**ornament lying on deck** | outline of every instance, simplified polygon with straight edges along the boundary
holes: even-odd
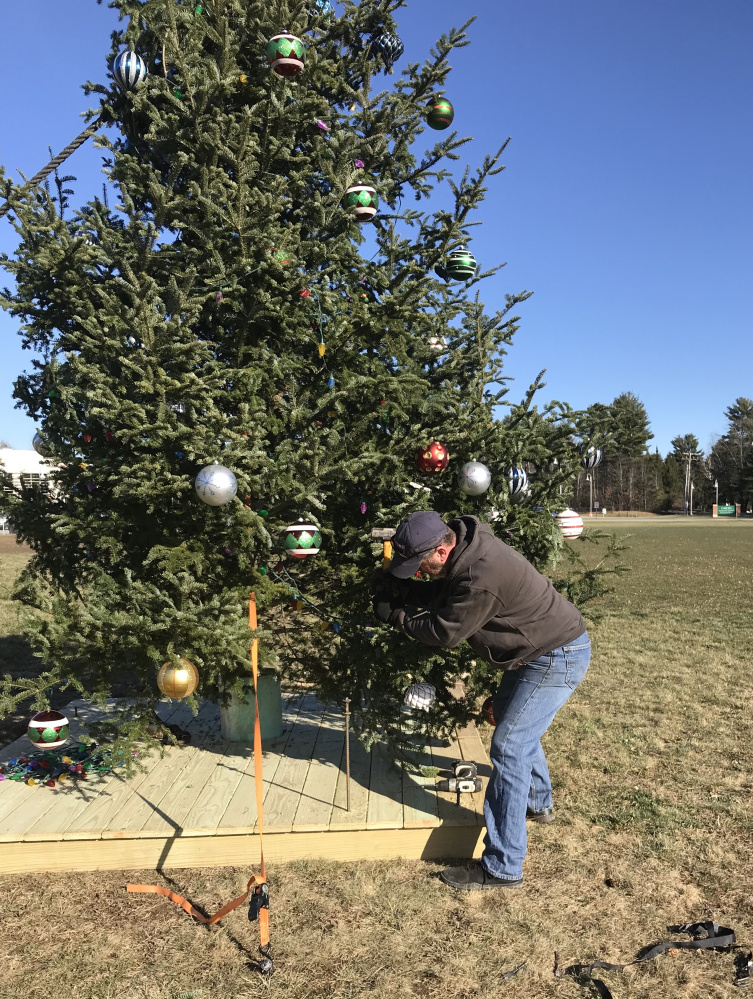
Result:
[[[40,748],[55,749],[61,746],[67,741],[69,734],[69,719],[63,714],[53,709],[36,713],[30,720],[27,731],[28,738],[35,746]]]

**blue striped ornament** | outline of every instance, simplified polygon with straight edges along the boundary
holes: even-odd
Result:
[[[510,493],[512,497],[519,497],[525,494],[528,489],[528,476],[524,469],[520,468],[511,468],[507,475]]]
[[[594,468],[599,465],[603,457],[603,453],[601,449],[591,446],[586,449],[583,453],[581,464],[584,469],[589,470]]]
[[[148,72],[146,64],[142,57],[130,49],[124,49],[114,58],[112,69],[113,76],[118,87],[124,91],[135,90],[145,82]]]

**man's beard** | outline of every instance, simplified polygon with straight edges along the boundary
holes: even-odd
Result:
[[[446,578],[449,572],[449,559],[442,564],[435,555],[424,560],[425,563],[423,571],[433,580]]]

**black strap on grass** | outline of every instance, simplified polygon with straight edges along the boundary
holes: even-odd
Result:
[[[710,921],[667,926],[668,932],[687,934],[694,938],[689,941],[673,941],[652,945],[642,949],[633,961],[620,964],[599,961],[586,965],[572,965],[566,969],[566,973],[577,979],[582,985],[591,985],[602,999],[613,999],[611,991],[601,979],[593,977],[593,972],[598,969],[607,970],[619,970],[651,960],[668,951],[684,949],[691,950],[705,949],[716,950],[730,949],[737,946],[734,930]],[[746,960],[744,968],[739,959],[736,964],[737,972],[734,984],[740,986],[748,985],[750,979],[751,966]]]

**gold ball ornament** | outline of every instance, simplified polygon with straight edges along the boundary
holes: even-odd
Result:
[[[196,689],[199,679],[198,669],[188,660],[180,657],[177,665],[172,662],[167,662],[162,665],[157,676],[157,684],[161,692],[169,698],[182,699],[191,695]]]

